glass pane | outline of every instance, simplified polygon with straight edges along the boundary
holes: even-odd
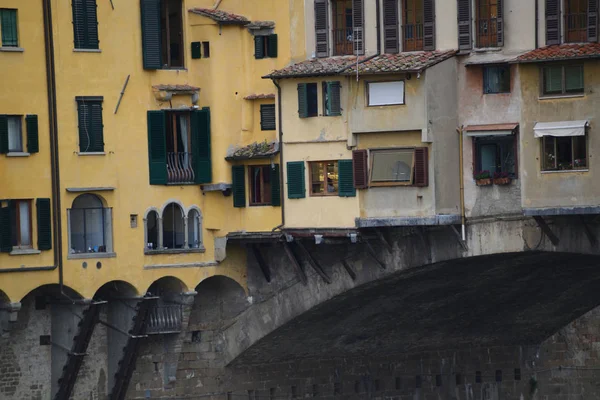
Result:
[[[545,136],[543,139],[543,148],[544,156],[543,154],[544,166],[544,170],[552,170],[556,169],[556,165],[555,142],[555,138],[553,137]]]
[[[148,249],[154,249],[158,248],[158,218],[156,212],[149,212],[146,223],[147,233],[147,243],[146,245]]]
[[[586,140],[586,136],[577,136],[572,138],[573,144],[574,166],[575,169],[580,169],[587,168],[587,161]]]
[[[481,171],[488,171],[492,174],[497,171],[497,148],[496,144],[485,144],[480,146],[481,166]]]
[[[558,168],[560,170],[568,170],[573,169],[572,148],[572,137],[556,137],[556,148]]]
[[[501,158],[500,163],[500,172],[504,172],[513,175],[515,172],[515,160],[514,137],[511,141],[502,141],[500,144],[500,149],[501,149],[500,153]]]
[[[311,177],[312,193],[324,193],[324,169],[323,171],[324,164],[320,163],[311,163]]]
[[[373,152],[373,163],[371,179],[374,182],[410,182],[412,177],[413,156],[414,152],[413,150],[401,150],[399,151],[381,151]]]
[[[191,210],[188,216],[188,244],[190,248],[199,248],[200,244],[199,225],[199,213],[195,210]]]
[[[308,116],[318,116],[318,106],[317,83],[308,83],[307,86],[307,92],[308,112]]]
[[[21,126],[21,117],[12,116],[7,118],[8,124],[8,131],[9,135],[8,140],[9,151],[19,152],[23,151],[22,143]]]
[[[70,223],[71,245],[70,253],[82,253],[86,252],[86,249],[84,235],[84,209],[70,209]]]
[[[544,70],[544,94],[551,94],[562,93],[562,67],[545,67]]]
[[[337,193],[338,189],[338,179],[337,162],[328,162],[327,165],[327,192],[330,193]]]
[[[84,209],[84,215],[85,231],[84,229],[86,252],[95,252],[104,251],[105,246],[104,239],[104,225],[102,209]]]
[[[565,85],[566,91],[571,93],[576,92],[583,92],[584,88],[583,83],[583,68],[580,66],[570,66],[565,68]]]
[[[19,229],[20,235],[19,242],[21,246],[31,246],[31,235],[30,228],[31,224],[30,217],[30,203],[26,201],[21,201],[18,203],[19,207],[19,218],[20,224]]]
[[[260,168],[256,167],[251,167],[251,203],[261,203],[263,199],[262,198],[262,191],[261,172]]]

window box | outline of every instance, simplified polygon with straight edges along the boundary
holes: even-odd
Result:
[[[493,182],[495,185],[499,185],[501,186],[506,185],[510,185],[510,184],[512,180],[508,174],[509,173],[501,172],[499,173],[495,173],[494,175]]]
[[[489,171],[488,170],[484,170],[484,171],[477,172],[474,176],[477,186],[487,186],[492,185],[492,178]]]

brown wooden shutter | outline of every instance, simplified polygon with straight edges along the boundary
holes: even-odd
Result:
[[[328,0],[315,0],[314,6],[315,8],[315,31],[316,53],[316,57],[328,57],[329,53],[329,45],[328,40],[329,36],[328,13],[328,9],[329,5]]]
[[[424,19],[423,32],[423,49],[426,51],[435,51],[435,0],[423,0],[423,15]]]
[[[353,0],[353,35],[354,55],[361,55],[365,54],[364,43],[364,9],[363,0]]]
[[[368,159],[367,150],[354,150],[352,154],[354,174],[354,184],[355,188],[360,189],[366,189],[368,186]]]
[[[598,42],[598,0],[588,0],[587,29],[587,38],[588,42]]]
[[[545,5],[545,17],[546,27],[545,31],[546,35],[546,45],[551,45],[560,44],[560,0],[546,0]]]
[[[415,148],[415,155],[414,178],[414,186],[424,187],[428,185],[428,148],[426,147]]]
[[[458,12],[458,42],[460,50],[468,50],[472,48],[472,37],[471,33],[472,29],[471,16],[471,0],[457,0]]]
[[[501,48],[504,44],[503,25],[503,5],[504,1],[502,0],[497,0],[497,46]]]
[[[384,23],[384,53],[398,53],[399,51],[398,6],[398,0],[384,0],[383,7],[384,17],[383,15]]]

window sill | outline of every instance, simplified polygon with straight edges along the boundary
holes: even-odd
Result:
[[[481,53],[494,52],[498,52],[502,51],[503,48],[500,46],[496,47],[484,47],[478,48],[480,47],[475,47],[473,50],[474,53]]]
[[[11,256],[30,255],[42,254],[41,253],[41,251],[36,249],[14,249],[8,254]]]
[[[26,152],[10,152],[5,155],[8,157],[26,157],[30,156],[30,153]]]
[[[589,172],[589,169],[575,169],[571,170],[558,170],[554,171],[554,170],[545,171],[541,171],[541,174],[554,174],[559,173],[557,174],[572,173],[576,173]]]
[[[156,70],[171,71],[187,71],[187,68],[183,67],[162,67],[164,68],[159,68]]]
[[[66,259],[87,259],[106,258],[114,258],[116,257],[116,253],[112,252],[108,252],[104,253],[83,253],[69,254]]]
[[[539,100],[547,100],[558,99],[577,98],[581,98],[585,97],[585,93],[580,93],[582,94],[575,94],[557,95],[541,96],[540,95]]]
[[[262,203],[258,203],[254,204],[249,204],[249,207],[264,207],[273,206],[271,205],[273,204],[269,203],[260,204]]]
[[[103,156],[107,154],[104,152],[78,152],[77,155],[80,156]]]
[[[203,253],[205,252],[205,248],[203,246],[199,248],[189,249],[163,249],[151,250],[145,249],[144,252],[145,255],[168,254],[176,254],[199,253]]]
[[[24,48],[18,47],[0,47],[0,52],[24,52]]]
[[[100,53],[103,51],[100,49],[80,49],[77,48],[73,49],[73,52],[84,53]]]

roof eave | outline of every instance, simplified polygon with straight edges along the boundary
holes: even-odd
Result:
[[[565,57],[545,59],[523,60],[514,60],[509,62],[509,64],[524,64],[543,63],[563,61],[580,60],[585,60],[600,59],[600,54],[595,55],[579,56],[569,57]]]

